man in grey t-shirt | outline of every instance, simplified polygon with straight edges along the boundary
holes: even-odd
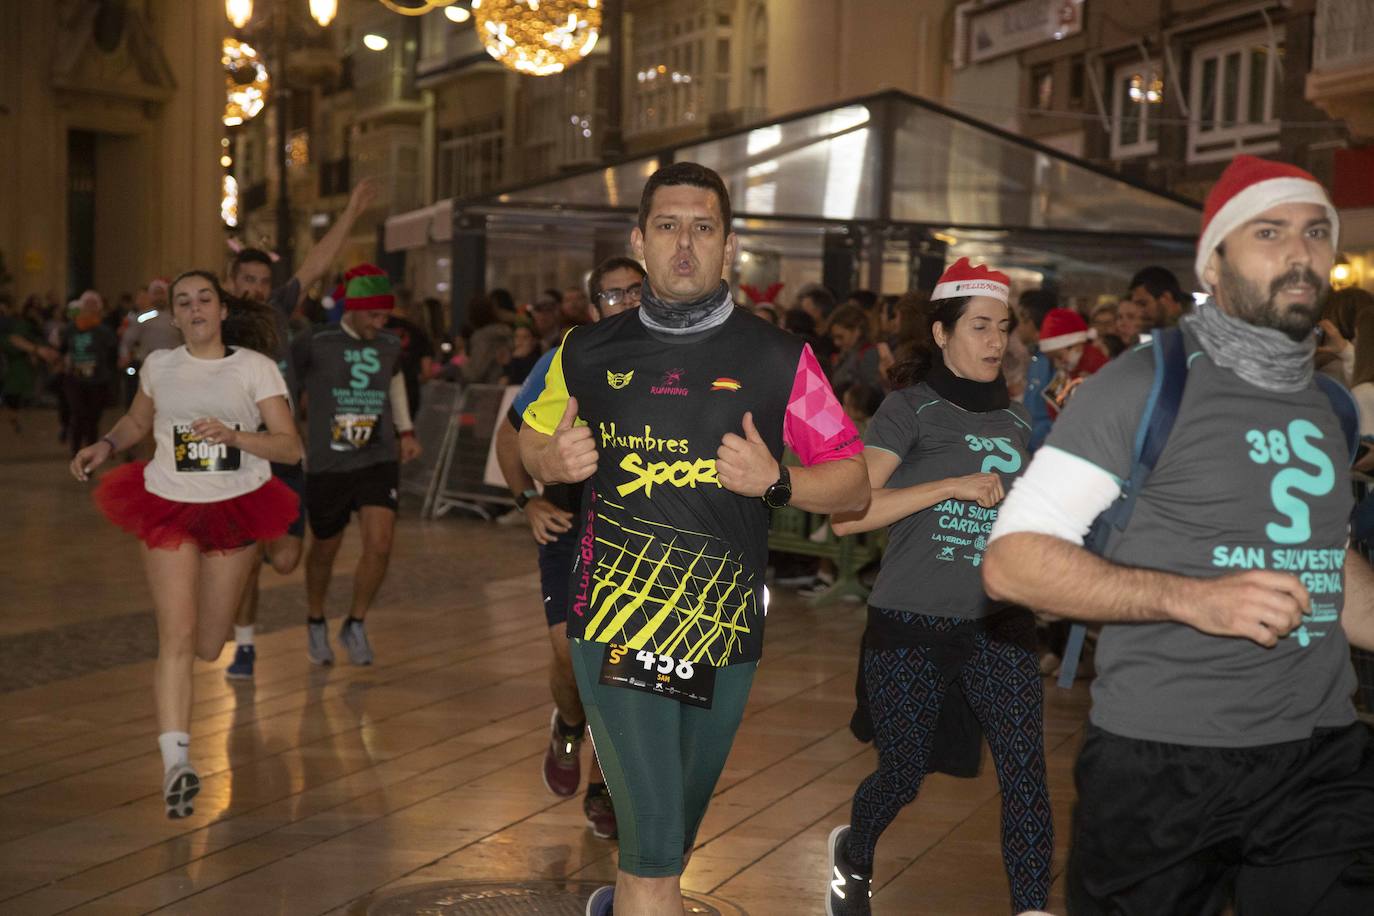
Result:
[[[1313,335],[1335,250],[1337,216],[1320,184],[1300,169],[1241,155],[1230,165],[1208,197],[1195,269],[1213,298],[1180,322],[1190,367],[1179,415],[1159,462],[1140,494],[1128,526],[1103,560],[1080,546],[1094,518],[1117,499],[1132,468],[1134,442],[1155,376],[1150,344],[1125,354],[1083,385],[1001,510],[983,570],[990,595],[1081,620],[1103,622],[1089,731],[1076,766],[1077,798],[1067,892],[1070,913],[1219,913],[1232,896],[1237,913],[1374,913],[1374,740],[1355,716],[1349,645],[1374,648],[1374,573],[1347,545],[1351,504],[1348,445],[1329,401],[1313,380]]]

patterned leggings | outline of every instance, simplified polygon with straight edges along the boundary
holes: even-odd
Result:
[[[1002,853],[1010,884],[1014,912],[1045,907],[1048,894],[1053,850],[1053,827],[1046,780],[1043,730],[1042,683],[1034,647],[1033,623],[1028,615],[1011,618],[997,628],[978,630],[973,653],[959,673],[962,688],[984,732],[992,754],[1002,798]],[[915,800],[926,772],[933,734],[947,686],[926,648],[865,651],[862,657],[880,767],[862,782],[854,796],[846,857],[854,866],[871,872],[876,841],[904,806]],[[898,613],[904,623],[946,632],[968,622],[949,618]]]

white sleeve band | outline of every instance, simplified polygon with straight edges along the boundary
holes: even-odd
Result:
[[[1056,448],[1045,446],[1038,450],[1024,475],[1018,479],[1000,507],[989,540],[994,541],[1005,535],[1023,532],[1044,534],[1081,545],[1093,522],[1121,493],[1121,484],[1114,476],[1091,462]]]
[[[404,376],[398,372],[392,375],[389,391],[389,398],[392,408],[394,425],[398,432],[407,432],[413,429],[412,418],[410,414]]]

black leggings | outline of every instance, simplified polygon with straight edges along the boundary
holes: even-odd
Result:
[[[86,446],[94,444],[100,438],[99,427],[100,417],[108,402],[108,389],[107,385],[89,383],[69,376],[66,385],[66,392],[70,410],[69,442],[73,456]]]
[[[1049,890],[1053,849],[1053,827],[1046,780],[1043,729],[1043,688],[1034,646],[1033,622],[1027,614],[976,632],[974,651],[959,673],[961,687],[984,732],[997,773],[1002,801],[1002,850],[1015,912],[1045,907]],[[877,840],[904,806],[915,800],[927,771],[932,739],[947,686],[928,647],[864,651],[862,657],[880,767],[860,784],[853,801],[846,858],[856,867],[871,872]],[[964,620],[884,611],[899,616],[902,623],[946,632],[968,622]]]

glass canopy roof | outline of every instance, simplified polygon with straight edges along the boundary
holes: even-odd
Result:
[[[715,169],[728,184],[737,219],[916,225],[932,229],[1007,230],[1018,232],[1082,234],[1184,241],[1197,235],[1201,208],[1185,199],[1142,187],[1083,161],[904,93],[893,91],[751,127],[487,197],[459,202],[454,208],[634,211],[645,180],[664,162],[696,161]]]

